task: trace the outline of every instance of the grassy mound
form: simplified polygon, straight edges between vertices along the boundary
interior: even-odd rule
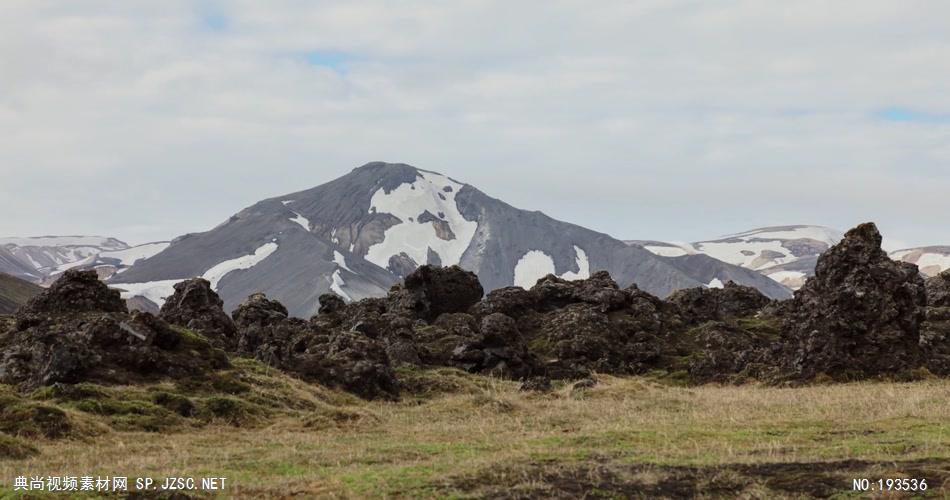
[[[4,434],[0,434],[0,457],[17,460],[34,456],[38,454],[38,450],[34,447],[28,444],[21,439]]]

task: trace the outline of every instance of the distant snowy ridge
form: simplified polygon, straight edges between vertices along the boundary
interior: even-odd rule
[[[935,276],[950,268],[950,246],[930,246],[928,247],[922,247],[898,250],[890,253],[891,258],[895,260],[911,263],[917,265],[923,275],[930,276]]]
[[[119,249],[128,248],[128,245],[121,241],[111,237],[93,236],[40,236],[36,237],[0,237],[0,245],[4,245],[41,247],[89,247]]]
[[[761,228],[724,236],[716,239],[689,243],[678,243],[642,240],[634,240],[627,243],[638,245],[657,255],[671,257],[701,253],[721,261],[759,272],[792,289],[797,289],[804,284],[805,279],[813,274],[814,262],[820,254],[841,240],[843,233],[829,227],[804,225],[791,225]]]
[[[118,252],[131,248],[127,244],[115,238],[98,236],[41,236],[37,237],[0,237],[0,248],[4,249],[6,254],[18,262],[14,263],[0,258],[0,272],[11,271],[15,274],[24,267],[32,269],[27,279],[39,284],[47,284],[59,274],[68,269],[76,268],[95,267],[97,256],[104,252]]]
[[[793,289],[799,289],[808,278],[814,275],[814,268],[819,255],[842,239],[843,232],[828,227],[799,225],[762,228],[724,236],[717,239],[692,243],[678,243],[647,240],[628,240],[628,244],[640,246],[657,255],[669,257],[702,253],[722,261],[757,271],[768,277]],[[927,276],[934,276],[950,268],[950,246],[926,246],[893,251],[888,253],[892,259],[917,265],[921,273]],[[889,242],[885,239],[883,246],[887,250]]]

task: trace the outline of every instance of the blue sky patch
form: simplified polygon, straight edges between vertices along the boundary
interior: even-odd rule
[[[327,67],[341,73],[345,72],[345,66],[352,58],[348,55],[344,53],[335,51],[312,51],[304,54],[303,58],[309,65]]]
[[[940,114],[921,112],[907,108],[895,107],[889,107],[875,111],[874,116],[880,120],[894,122],[929,123],[950,123],[950,114]]]
[[[197,8],[197,14],[201,24],[202,29],[212,32],[219,32],[227,30],[230,24],[229,18],[221,8],[213,2],[201,2]]]

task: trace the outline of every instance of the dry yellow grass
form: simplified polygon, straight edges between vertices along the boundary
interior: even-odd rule
[[[15,475],[91,475],[228,477],[228,497],[368,497],[553,495],[569,484],[609,497],[611,493],[655,490],[675,497],[682,493],[751,497],[796,496],[795,481],[803,481],[801,493],[849,492],[852,474],[877,474],[884,478],[908,472],[929,474],[929,494],[948,495],[950,484],[943,484],[950,472],[950,381],[940,380],[905,383],[860,383],[789,388],[754,386],[667,387],[647,379],[600,376],[600,384],[581,393],[562,386],[549,395],[520,393],[516,383],[463,375],[448,369],[414,374],[420,384],[435,389],[422,397],[407,396],[401,403],[364,402],[341,396],[333,400],[336,410],[282,414],[260,427],[243,429],[219,424],[172,434],[112,432],[84,441],[37,442],[42,455],[18,461],[0,460],[0,473],[7,493]],[[819,477],[825,489],[814,490],[803,483]],[[443,380],[453,392],[438,393]]]

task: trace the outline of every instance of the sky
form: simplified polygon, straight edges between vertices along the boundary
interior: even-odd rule
[[[843,229],[868,220],[877,222],[891,247],[950,243],[950,1],[726,1],[378,1],[82,1],[4,0],[0,31],[0,236],[99,234],[138,244],[209,229],[257,200],[322,184],[370,161],[402,162],[448,175],[512,204],[627,239],[694,241],[768,225],[817,224]]]

